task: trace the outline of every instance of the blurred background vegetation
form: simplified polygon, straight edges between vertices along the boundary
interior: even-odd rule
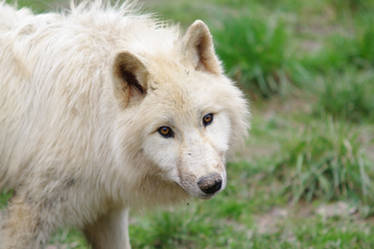
[[[186,27],[196,19],[201,19],[208,24],[214,37],[216,49],[224,64],[227,73],[236,80],[250,100],[253,113],[251,135],[242,151],[228,163],[228,185],[225,191],[210,201],[193,201],[171,209],[133,214],[130,231],[133,248],[274,248],[374,248],[374,37],[374,0],[174,0],[143,0],[142,4],[146,12],[153,12],[163,19],[170,19]],[[52,238],[50,248],[88,248],[79,232],[72,230],[62,230]],[[18,0],[19,6],[29,6],[36,12],[57,9],[64,1],[42,0]],[[10,194],[0,195],[0,206],[5,206]]]

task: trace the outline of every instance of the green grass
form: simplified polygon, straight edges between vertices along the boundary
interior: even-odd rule
[[[11,198],[13,193],[11,192],[13,191],[4,191],[0,193],[0,209],[1,209],[5,207],[6,207],[7,204],[9,199]]]
[[[331,121],[327,121],[322,124],[311,124],[302,129],[289,139],[286,142],[282,147],[281,156],[275,167],[274,172],[284,184],[284,194],[289,196],[294,201],[298,201],[302,199],[309,201],[316,199],[320,199],[328,201],[342,199],[350,199],[359,200],[370,205],[374,205],[374,198],[371,196],[374,191],[374,170],[363,153],[357,132],[342,123],[335,123]]]
[[[369,17],[364,24],[360,23],[364,27],[359,27],[354,37],[348,35],[336,34],[329,36],[323,48],[317,53],[310,56],[306,55],[305,58],[304,65],[321,73],[325,73],[326,74],[332,71],[336,71],[340,72],[344,71],[349,67],[353,67],[359,69],[371,69],[374,65],[374,29],[370,23],[372,23],[374,19]]]
[[[223,61],[227,72],[244,87],[251,91],[259,92],[264,97],[268,97],[274,94],[281,93],[283,85],[287,83],[287,75],[285,70],[288,57],[287,53],[289,41],[289,36],[285,24],[279,20],[269,20],[261,18],[255,18],[249,15],[244,15],[236,17],[230,16],[222,19],[222,28],[212,31],[216,40],[216,49],[219,56]]]
[[[366,11],[374,8],[374,1],[370,0],[329,0],[329,1],[336,10],[341,11],[349,12]]]
[[[74,229],[70,230],[64,229],[66,230],[60,230],[55,234],[53,235],[48,244],[51,245],[55,245],[63,247],[61,248],[72,249],[84,249],[89,248],[89,247],[82,235],[82,233]]]
[[[16,0],[18,1],[12,0],[6,0],[7,3],[14,4],[20,8],[22,7],[26,7],[30,8],[36,13],[40,13],[44,11],[46,11],[53,8],[57,2],[56,0]]]
[[[372,236],[374,232],[373,227],[365,225],[352,223],[351,219],[331,218],[327,220],[315,218],[315,219],[298,220],[296,227],[293,231],[296,240],[303,241],[303,245],[302,248],[331,248],[342,249],[344,248],[349,249],[354,248],[358,249],[371,248],[374,246],[374,240]],[[292,247],[296,249],[301,247]]]
[[[201,19],[208,24],[214,37],[218,55],[222,59],[226,71],[251,97],[253,115],[251,135],[242,153],[233,158],[228,164],[228,185],[225,191],[209,201],[193,200],[171,209],[132,214],[130,231],[133,248],[202,248],[235,248],[239,249],[256,248],[337,248],[374,248],[374,225],[369,219],[373,216],[374,144],[374,30],[373,26],[374,0],[368,0],[263,0],[209,0],[205,1],[191,0],[167,1],[143,1],[147,9],[159,13],[162,18],[176,20],[185,28],[196,19]],[[56,247],[89,249],[80,231],[62,229],[52,237],[50,243]],[[318,213],[319,207],[328,204],[334,205],[336,201],[343,202],[357,211],[325,217]],[[55,7],[56,1],[45,1],[18,0],[20,6],[31,6],[37,13]],[[12,193],[0,193],[0,208],[4,208]]]
[[[330,75],[324,79],[321,90],[319,91],[318,98],[314,106],[315,113],[321,116],[332,115],[333,117],[354,122],[370,121],[374,121],[374,103],[373,99],[374,93],[374,75],[371,73],[358,73],[354,70],[345,72],[342,74],[336,74]]]

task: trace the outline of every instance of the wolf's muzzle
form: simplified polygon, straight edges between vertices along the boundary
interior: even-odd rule
[[[220,190],[222,186],[222,179],[220,175],[216,173],[206,176],[202,177],[201,177],[197,183],[200,189],[206,194],[213,194]]]

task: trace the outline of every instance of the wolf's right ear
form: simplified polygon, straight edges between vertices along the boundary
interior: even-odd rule
[[[193,62],[193,65],[196,70],[209,72],[213,74],[221,74],[223,70],[222,69],[221,64],[215,53],[212,36],[207,26],[204,22],[200,20],[196,20],[187,30],[183,38],[183,53],[185,53],[189,61]]]
[[[113,69],[114,93],[120,102],[122,107],[126,107],[131,104],[140,102],[143,99],[147,92],[147,84],[149,75],[148,71],[142,61],[138,57],[128,51],[118,53],[114,60]]]

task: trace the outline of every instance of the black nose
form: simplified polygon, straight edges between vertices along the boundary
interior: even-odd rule
[[[220,175],[215,173],[216,174],[213,174],[203,177],[200,178],[197,184],[202,191],[207,194],[213,194],[220,190],[222,185],[222,179]]]

